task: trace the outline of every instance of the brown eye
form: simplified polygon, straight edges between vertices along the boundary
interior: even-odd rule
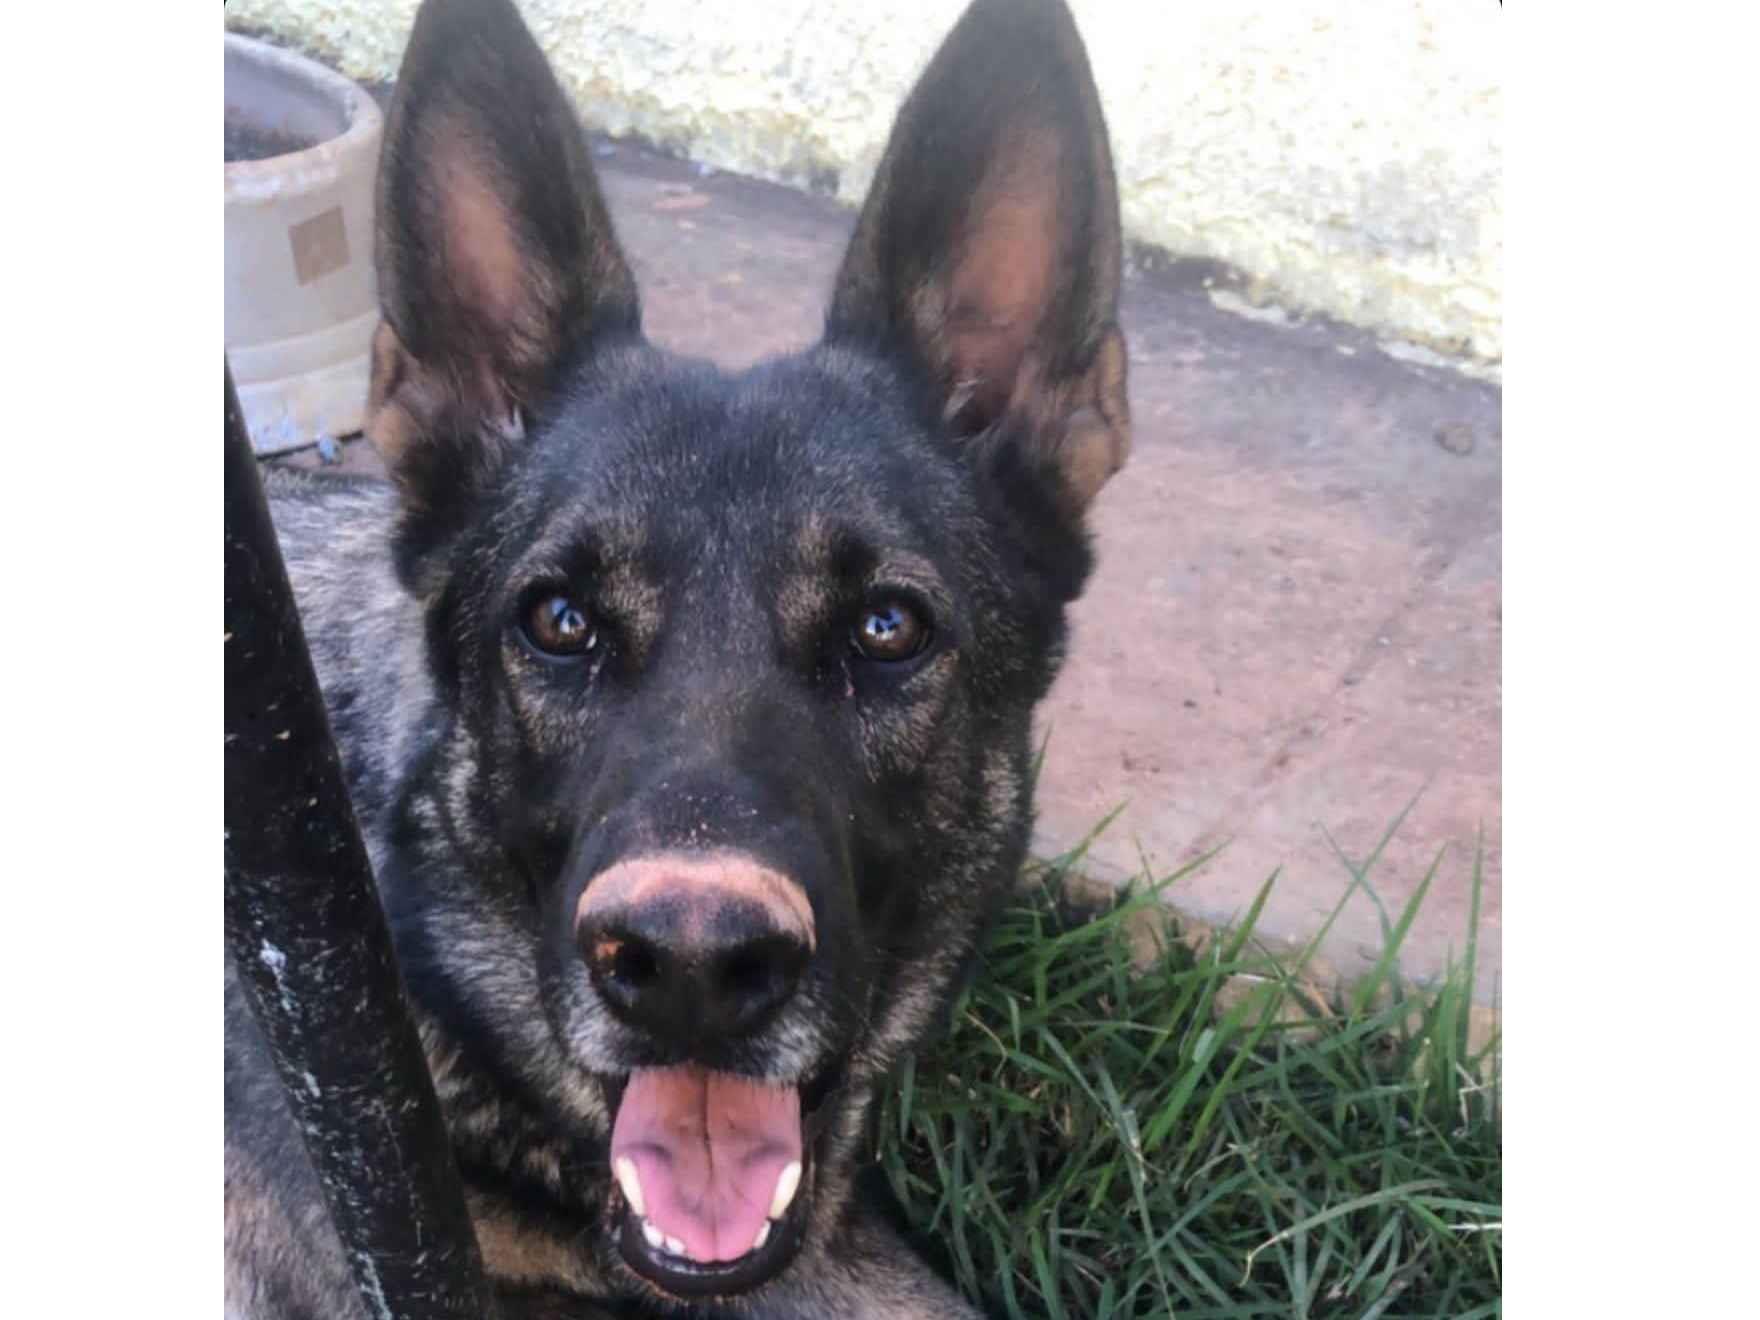
[[[921,617],[908,606],[898,601],[889,601],[867,609],[861,614],[852,635],[852,644],[857,654],[866,659],[879,662],[896,662],[910,659],[920,653],[928,640],[930,630]]]
[[[528,608],[523,625],[524,634],[533,647],[551,658],[570,659],[586,656],[598,643],[597,630],[589,611],[565,593],[540,595]]]

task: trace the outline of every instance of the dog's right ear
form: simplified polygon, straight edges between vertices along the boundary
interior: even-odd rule
[[[597,335],[639,333],[640,313],[634,278],[616,242],[577,120],[548,63],[510,0],[425,0],[415,20],[386,127],[378,178],[376,260],[383,321],[374,345],[367,432],[399,482],[410,514],[434,514],[467,496],[523,432],[525,415],[544,400],[559,362]]]

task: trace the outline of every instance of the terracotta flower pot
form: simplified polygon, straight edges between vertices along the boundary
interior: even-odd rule
[[[275,452],[360,430],[366,399],[369,347],[378,316],[372,255],[374,183],[382,129],[382,114],[363,88],[306,58],[236,34],[225,35],[225,349],[257,452]]]

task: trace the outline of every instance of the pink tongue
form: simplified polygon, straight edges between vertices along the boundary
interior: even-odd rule
[[[800,1095],[795,1087],[779,1087],[696,1067],[637,1070],[630,1075],[612,1131],[611,1158],[631,1158],[639,1174],[646,1217],[661,1233],[682,1241],[690,1258],[701,1262],[730,1261],[747,1254],[766,1218],[779,1175],[790,1162],[801,1160]]]

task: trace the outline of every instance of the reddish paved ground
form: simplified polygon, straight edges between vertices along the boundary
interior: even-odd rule
[[[1226,840],[1222,854],[1171,892],[1176,906],[1210,922],[1238,913],[1275,867],[1283,871],[1260,930],[1288,940],[1312,934],[1351,879],[1324,837],[1361,860],[1414,795],[1423,795],[1369,878],[1394,915],[1441,853],[1440,869],[1406,948],[1405,971],[1427,977],[1463,946],[1476,842],[1483,836],[1482,999],[1490,995],[1500,960],[1501,397],[1497,387],[1385,357],[1366,336],[1337,326],[1261,324],[1215,309],[1195,272],[1176,270],[1130,276],[1123,311],[1133,351],[1134,456],[1096,505],[1100,568],[1077,612],[1072,658],[1044,713],[1052,737],[1040,794],[1042,850],[1062,852],[1122,802],[1125,810],[1090,853],[1089,869],[1101,877],[1170,870]],[[598,159],[615,217],[642,284],[649,336],[668,346],[735,366],[812,340],[852,216],[830,201],[669,161],[621,145]],[[1324,954],[1346,975],[1379,952],[1376,908],[1358,893],[1336,925]],[[350,445],[349,464],[372,460]]]

